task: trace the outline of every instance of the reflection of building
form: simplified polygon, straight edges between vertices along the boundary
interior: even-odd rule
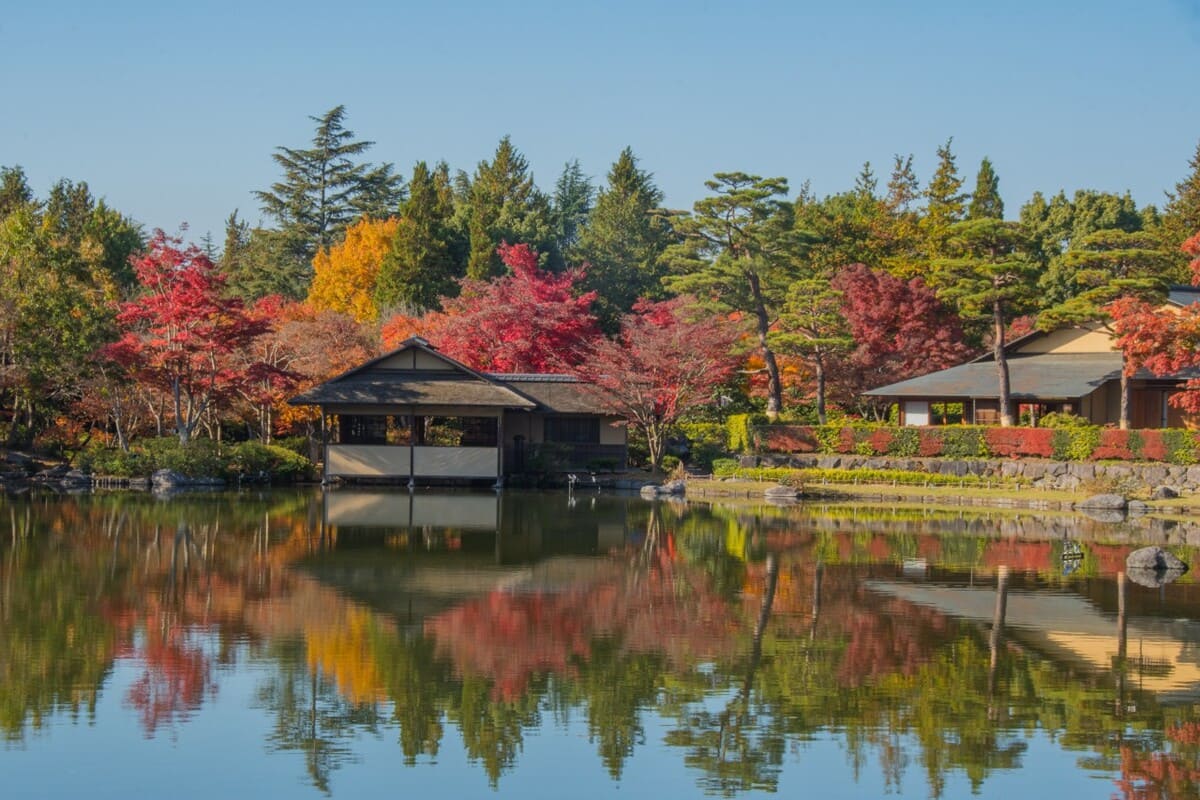
[[[612,496],[577,496],[511,492],[420,491],[412,492],[345,488],[326,492],[322,526],[323,552],[297,565],[323,583],[409,625],[470,598],[494,591],[556,591],[563,587],[585,585],[612,570],[614,561],[599,557],[626,545],[628,506],[638,499]]]
[[[605,413],[593,388],[567,375],[479,373],[437,351],[425,341],[414,336],[394,350],[293,398],[291,404],[319,406],[325,437],[324,460],[325,478],[433,481],[456,480],[495,480],[511,474],[542,471],[620,469],[626,465],[625,427],[617,425],[618,418]]]
[[[1200,622],[1169,620],[1149,617],[1125,618],[1100,611],[1090,601],[1076,595],[1010,590],[1007,594],[1004,628],[1007,634],[1061,660],[1095,672],[1109,672],[1123,660],[1126,672],[1137,687],[1170,699],[1200,700]],[[955,586],[875,580],[865,583],[868,589],[961,618],[991,623],[995,614],[996,592],[994,587]]]

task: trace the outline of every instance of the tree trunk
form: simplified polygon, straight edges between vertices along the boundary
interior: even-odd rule
[[[172,394],[174,406],[176,431],[180,444],[185,446],[188,444],[190,431],[184,420],[183,415],[181,391],[180,381],[177,376],[173,381],[172,390]]]
[[[819,356],[815,359],[816,387],[816,408],[819,425],[823,426],[827,424],[826,407],[826,375],[823,357]]]
[[[775,356],[768,342],[770,321],[762,294],[760,279],[756,273],[749,271],[748,276],[752,293],[758,338],[768,379],[768,394],[766,412],[768,419],[776,420],[782,408],[782,386],[780,372]]]
[[[1005,331],[1003,321],[1003,306],[1000,300],[994,300],[993,305],[993,318],[995,329],[994,357],[996,362],[999,384],[999,391],[998,395],[1001,426],[1010,428],[1014,423],[1011,411],[1010,388],[1010,379],[1005,349]]]
[[[1124,364],[1121,372],[1120,391],[1119,429],[1123,430],[1129,430],[1130,424],[1131,388],[1129,378],[1124,369]]]

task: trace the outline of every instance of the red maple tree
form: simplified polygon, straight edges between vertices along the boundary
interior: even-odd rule
[[[394,345],[406,333],[418,332],[444,353],[477,369],[496,372],[551,372],[564,370],[580,363],[590,341],[600,334],[591,310],[596,292],[574,293],[583,276],[582,270],[569,269],[558,274],[538,268],[536,251],[526,244],[502,245],[497,249],[510,274],[490,280],[463,280],[458,298],[442,298],[443,312],[428,314],[420,319],[394,318],[384,325],[384,345]]]
[[[166,393],[174,413],[175,429],[181,443],[186,444],[205,413],[230,395],[251,377],[247,364],[235,364],[231,356],[271,328],[269,318],[247,312],[240,299],[223,296],[224,279],[209,258],[195,244],[184,247],[181,240],[156,229],[146,252],[130,260],[143,293],[137,298],[120,306],[116,320],[122,332],[119,340],[102,348],[101,354],[128,370],[134,378]]]
[[[685,296],[654,304],[644,300],[635,305],[634,313],[623,316],[620,333],[613,339],[597,338],[575,372],[595,386],[601,402],[646,437],[652,470],[657,470],[662,458],[667,438],[684,415],[712,399],[714,391],[731,377],[738,363],[729,355],[740,332],[734,324],[724,318],[710,314],[695,318],[689,316],[693,300]]]
[[[918,277],[905,281],[882,271],[873,270],[862,264],[853,264],[842,269],[832,283],[842,293],[844,314],[849,324],[855,347],[842,372],[849,393],[856,395],[865,390],[911,378],[961,363],[971,354],[964,342],[961,322]]]

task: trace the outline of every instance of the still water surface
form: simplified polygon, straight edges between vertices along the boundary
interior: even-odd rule
[[[0,771],[4,797],[556,797],[821,796],[1156,798],[1197,796],[1200,776],[1200,593],[1191,575],[1163,588],[1144,588],[1118,575],[1127,552],[1143,542],[1166,542],[1193,564],[1200,531],[1193,523],[1106,524],[1080,518],[830,506],[788,508],[657,503],[608,495],[333,491],[188,495],[0,496]]]

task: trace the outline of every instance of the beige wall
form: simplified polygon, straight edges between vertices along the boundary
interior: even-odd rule
[[[414,470],[416,477],[453,477],[470,478],[497,477],[499,468],[499,456],[496,448],[474,447],[414,447]]]
[[[332,444],[327,447],[327,474],[331,476],[400,477],[409,477],[410,458],[408,447],[385,445],[362,445]]]
[[[422,493],[411,495],[405,491],[380,492],[340,491],[326,493],[327,521],[332,525],[378,527],[399,527],[411,525],[415,527],[440,527],[481,530],[495,530],[497,526],[499,495],[453,494],[443,495]]]
[[[412,473],[417,477],[492,478],[498,475],[499,465],[497,449],[488,447],[411,447]],[[410,447],[382,445],[328,445],[327,472],[330,477],[410,477]]]
[[[1019,348],[1019,352],[1026,354],[1075,353],[1105,353],[1114,351],[1111,333],[1098,326],[1090,325],[1059,329],[1037,338]]]
[[[427,352],[416,348],[412,348],[395,354],[388,358],[373,365],[373,369],[404,370],[455,370],[453,366]]]

